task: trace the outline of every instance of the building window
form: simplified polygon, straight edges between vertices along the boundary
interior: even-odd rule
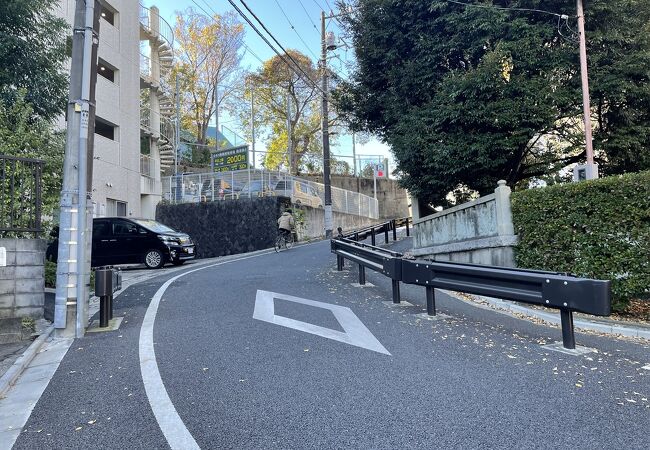
[[[100,118],[96,117],[95,122],[95,133],[108,139],[116,140],[116,134],[117,126],[114,125]]]
[[[108,198],[107,199],[107,216],[127,217],[127,204],[128,203]]]
[[[113,67],[100,58],[98,62],[97,69],[97,73],[112,82],[115,82],[115,78],[117,70]]]
[[[104,20],[110,24],[115,26],[116,18],[116,11],[104,2],[102,2],[101,12],[101,16]]]

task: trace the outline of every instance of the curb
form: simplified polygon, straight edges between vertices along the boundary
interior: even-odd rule
[[[5,395],[14,384],[34,358],[48,338],[50,337],[54,329],[54,325],[50,325],[25,351],[13,364],[0,379],[0,399],[4,398]]]
[[[512,315],[511,313],[518,313],[556,325],[560,325],[561,321],[558,312],[557,314],[536,310],[509,301],[488,297],[476,296],[482,301],[493,307],[490,310],[503,314]],[[576,329],[598,332],[635,338],[640,338],[650,340],[650,329],[607,323],[600,323],[578,318],[574,319],[574,325]],[[475,302],[460,297],[453,291],[443,291],[450,296],[465,303],[478,307],[482,307]]]

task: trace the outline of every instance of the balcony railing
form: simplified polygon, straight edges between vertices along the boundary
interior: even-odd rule
[[[140,154],[140,171],[141,175],[155,179],[158,173],[160,173],[159,162],[157,159],[153,158],[148,155]]]
[[[157,34],[173,49],[174,35],[172,26],[164,19],[158,15],[152,18],[152,11],[148,8],[141,4],[140,7],[140,22],[149,32],[156,33],[155,28],[157,28]],[[156,25],[153,20],[157,20],[157,27],[153,26]]]

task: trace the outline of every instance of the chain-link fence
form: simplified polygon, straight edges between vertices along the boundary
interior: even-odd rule
[[[293,204],[320,208],[324,207],[325,189],[323,184],[313,182],[289,175],[284,172],[256,170],[251,169],[238,171],[214,173],[185,174],[163,178],[163,199],[171,203],[185,203],[213,201],[222,201],[243,198],[251,198],[269,196],[281,196],[290,197]],[[332,186],[332,211],[357,215],[374,219],[378,218],[378,201],[371,197],[358,193],[338,188]]]

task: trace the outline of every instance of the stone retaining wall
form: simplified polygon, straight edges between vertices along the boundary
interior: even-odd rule
[[[36,239],[0,239],[0,248],[5,248],[6,258],[5,265],[0,266],[0,343],[20,340],[20,321],[22,317],[30,317],[36,319],[43,317],[44,292],[44,264],[46,244],[44,240]]]

